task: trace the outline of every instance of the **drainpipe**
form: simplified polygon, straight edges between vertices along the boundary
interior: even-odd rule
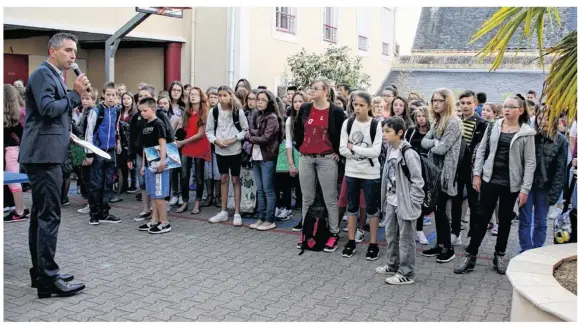
[[[235,37],[236,15],[236,7],[228,7],[229,21],[229,45],[228,43],[229,48],[228,55],[229,55],[228,83],[231,88],[234,86],[235,60]]]
[[[191,28],[190,55],[191,59],[190,66],[190,85],[194,86],[195,84],[195,53],[196,31],[196,9],[194,6],[191,10]]]

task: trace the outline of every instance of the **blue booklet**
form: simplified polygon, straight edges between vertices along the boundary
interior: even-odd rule
[[[166,154],[167,156],[165,160],[166,165],[165,169],[181,168],[181,164],[180,155],[176,142],[166,143]],[[156,146],[144,149],[147,161],[149,162],[149,170],[156,173],[160,162],[160,146]]]

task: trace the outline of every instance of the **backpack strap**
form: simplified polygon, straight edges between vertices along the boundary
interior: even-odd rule
[[[237,110],[233,110],[232,113],[233,121],[234,125],[240,133],[242,130],[242,126],[241,128],[240,122],[239,111]]]
[[[373,143],[375,139],[377,127],[379,123],[378,119],[372,118],[370,128],[370,136],[373,146]]]
[[[218,124],[218,106],[216,106],[212,108],[212,112],[214,120],[214,129],[215,135],[216,135]]]
[[[352,126],[355,119],[355,116],[353,116],[349,118],[347,122],[347,127],[346,132],[347,130],[347,135],[349,136],[352,129]]]
[[[411,147],[407,147],[407,146],[401,149],[402,156],[402,159],[401,164],[402,170],[404,174],[411,183],[411,178],[410,173],[405,160],[405,152],[410,149],[414,149]]]

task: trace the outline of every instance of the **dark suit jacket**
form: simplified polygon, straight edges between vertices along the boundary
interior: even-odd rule
[[[19,162],[24,164],[29,163],[50,163],[59,164],[64,163],[70,142],[71,118],[71,112],[73,108],[81,104],[80,94],[75,91],[68,92],[59,75],[49,63],[43,62],[38,69],[31,74],[26,89],[26,120],[20,146]]]

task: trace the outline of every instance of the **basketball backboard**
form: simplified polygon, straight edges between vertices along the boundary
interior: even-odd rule
[[[136,12],[148,13],[170,17],[177,18],[183,18],[183,9],[187,9],[189,8],[177,7],[136,7]]]

